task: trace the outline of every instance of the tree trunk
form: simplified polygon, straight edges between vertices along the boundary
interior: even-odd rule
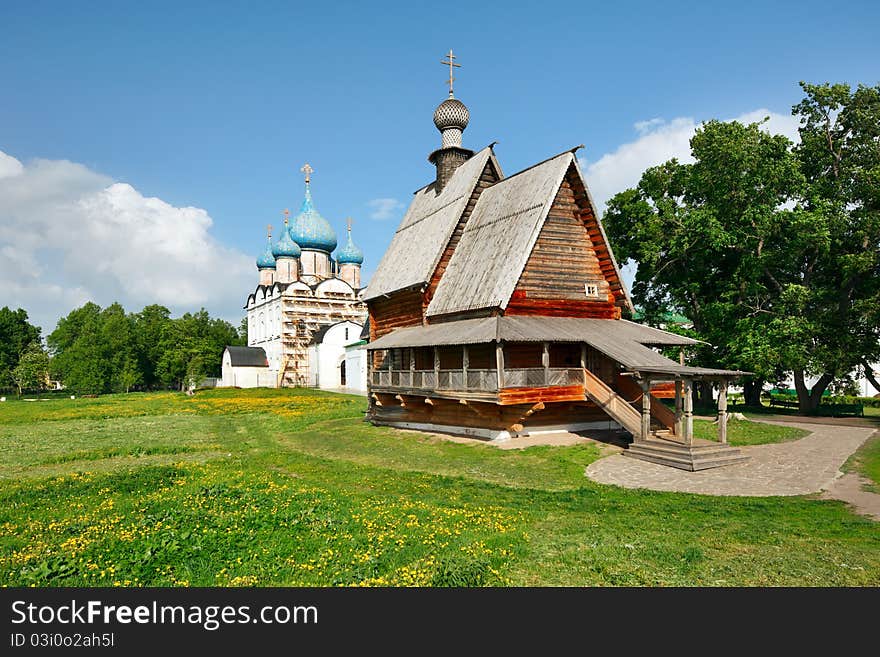
[[[707,381],[696,381],[694,385],[695,401],[698,406],[710,406],[713,404],[712,389],[711,383]]]
[[[744,399],[745,405],[751,407],[761,407],[761,397],[760,397],[763,387],[763,380],[757,379],[758,380],[745,381],[743,385]]]
[[[795,389],[798,397],[798,412],[802,415],[814,414],[821,400],[823,394],[834,378],[832,374],[826,373],[822,374],[818,381],[813,386],[811,390],[807,388],[804,378],[804,371],[801,369],[795,369],[794,374]]]
[[[880,383],[873,374],[872,366],[866,361],[862,361],[862,365],[865,373],[865,377],[878,393],[880,393]]]

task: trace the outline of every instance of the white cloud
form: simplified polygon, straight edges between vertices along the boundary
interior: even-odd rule
[[[402,210],[404,207],[403,203],[394,198],[378,198],[367,201],[367,206],[371,208],[370,218],[374,220],[383,221],[393,218],[397,215],[398,211]]]
[[[0,178],[16,176],[21,174],[23,170],[23,165],[16,159],[0,151]]]
[[[192,207],[175,207],[158,198],[145,197],[130,185],[116,182],[77,163],[61,160],[36,160],[25,165],[0,150],[0,305],[25,308],[48,335],[58,318],[89,299],[103,306],[118,300],[129,310],[138,310],[145,305],[158,302],[178,313],[203,307],[234,322],[240,314],[241,297],[256,278],[251,257],[222,245],[211,234],[212,220],[204,210]]]
[[[668,121],[660,118],[655,118],[635,123],[634,128],[638,135],[637,139],[619,146],[615,151],[604,155],[594,162],[580,160],[585,176],[600,212],[604,212],[606,202],[615,194],[637,184],[644,170],[673,158],[683,162],[692,162],[689,142],[699,124],[692,117],[679,117]],[[798,139],[798,119],[789,115],[783,115],[764,109],[758,109],[739,116],[734,119],[744,123],[758,122],[769,116],[769,121],[762,126],[768,132],[785,135],[794,141]]]

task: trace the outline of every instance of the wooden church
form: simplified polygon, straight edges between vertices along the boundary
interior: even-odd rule
[[[453,95],[450,73],[450,94],[434,112],[434,124],[441,133],[441,147],[428,157],[436,169],[436,179],[417,192],[363,296],[369,308],[369,419],[376,424],[502,440],[542,431],[623,428],[634,437],[626,454],[691,471],[739,462],[745,457],[726,443],[726,382],[743,373],[686,366],[663,356],[656,348],[687,347],[697,341],[622,319],[622,313],[633,308],[573,149],[505,177],[491,144],[477,153],[462,147],[462,134],[469,121],[469,109]],[[692,391],[695,378],[719,382],[719,442],[694,440],[692,425]],[[650,393],[653,383],[674,382],[675,410],[669,409]]]

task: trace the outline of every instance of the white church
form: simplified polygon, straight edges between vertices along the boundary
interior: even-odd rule
[[[337,250],[337,236],[331,225],[314,207],[310,186],[312,169],[307,163],[302,169],[305,175],[305,195],[299,214],[290,222],[287,210],[279,239],[272,243],[270,226],[266,251],[256,261],[260,281],[243,306],[247,313],[248,347],[226,347],[222,362],[222,386],[247,387],[315,387],[356,392],[366,392],[366,360],[363,335],[368,311],[361,298],[361,268],[364,259],[363,251],[352,242],[350,220],[347,227],[347,243]]]

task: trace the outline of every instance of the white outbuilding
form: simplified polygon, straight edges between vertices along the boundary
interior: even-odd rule
[[[257,347],[227,346],[224,352],[222,360],[222,377],[220,385],[226,387],[252,388],[257,387],[277,387],[277,373],[271,371],[264,348]]]

